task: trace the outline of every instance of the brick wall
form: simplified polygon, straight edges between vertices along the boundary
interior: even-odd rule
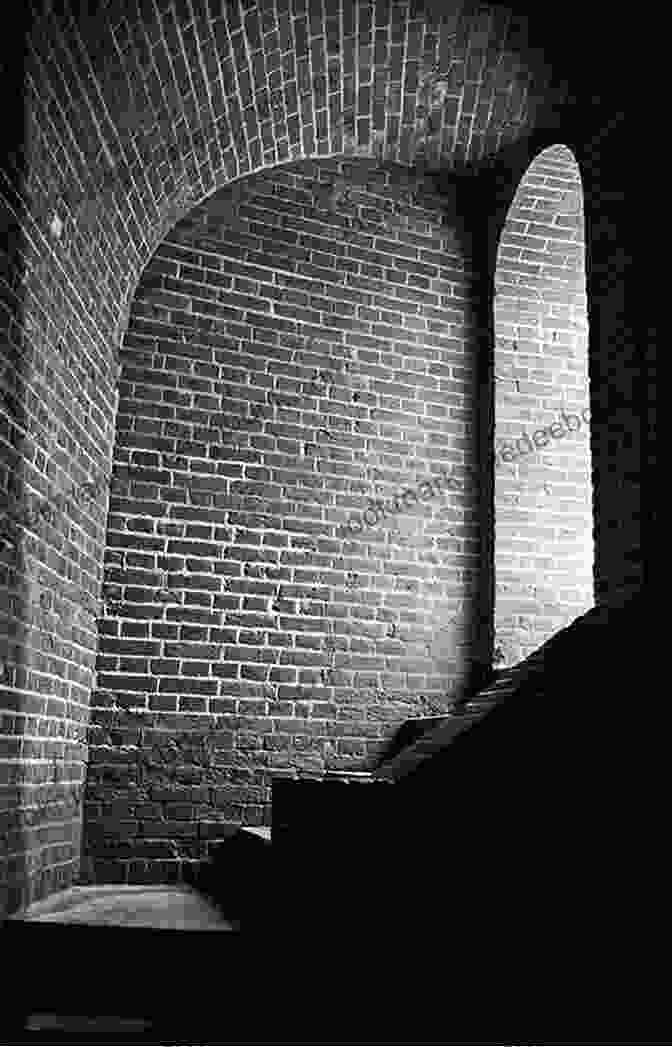
[[[0,870],[3,909],[19,906],[78,876],[81,793],[87,754],[83,735],[98,639],[96,626],[116,403],[117,354],[138,279],[154,250],[179,218],[228,181],[293,158],[344,154],[460,168],[492,160],[503,143],[524,136],[565,98],[565,85],[550,78],[542,51],[527,51],[525,23],[501,9],[434,10],[423,3],[311,5],[299,0],[277,5],[144,3],[137,9],[117,3],[54,6],[36,0],[24,40],[18,18],[3,35],[3,59],[17,57],[19,80],[7,93],[25,107],[16,124],[25,128],[25,140],[10,144],[1,177],[3,219],[15,235],[3,239],[2,344],[2,444],[4,492],[2,566],[2,766],[3,826],[10,842]]]
[[[104,605],[93,707],[86,812],[88,867],[93,877],[166,876],[165,862],[199,856],[228,823],[270,824],[270,775],[373,767],[398,726],[411,715],[444,708],[467,688],[481,650],[478,616],[481,563],[476,425],[477,351],[469,237],[444,198],[419,190],[407,171],[380,172],[371,161],[295,163],[222,190],[179,224],[148,265],[137,291],[124,343],[105,563]],[[392,507],[386,519],[361,515],[379,498]],[[418,496],[396,510],[391,501],[405,491]],[[442,471],[453,483],[436,489],[418,485],[440,479]]]
[[[495,664],[501,667],[516,664],[593,604],[593,570],[594,566],[588,370],[588,323],[586,293],[583,193],[578,165],[570,150],[560,145],[544,149],[532,162],[520,182],[501,233],[496,266],[494,311],[495,327],[494,373],[495,387]]]
[[[565,8],[550,30],[544,8],[530,37],[528,20],[499,7],[405,4],[305,4],[172,3],[82,5],[79,17],[37,0],[28,39],[13,39],[14,18],[3,29],[2,48],[20,64],[20,80],[6,97],[23,101],[24,142],[6,143],[10,152],[0,176],[2,223],[0,382],[1,533],[0,576],[0,809],[5,850],[0,857],[0,909],[12,910],[78,877],[82,789],[87,765],[86,730],[97,649],[109,480],[116,423],[118,354],[139,277],[175,222],[230,181],[286,161],[334,156],[366,157],[472,174],[492,169],[509,194],[501,217],[494,202],[481,208],[499,234],[519,180],[541,147],[566,141],[578,160],[584,186],[590,317],[591,429],[597,599],[609,602],[641,584],[643,555],[640,534],[641,451],[649,461],[638,422],[644,387],[639,368],[649,332],[637,336],[623,293],[629,258],[618,239],[625,222],[621,159],[631,147],[605,67],[615,50],[602,48],[600,22],[577,33]],[[134,731],[137,722],[120,720],[119,730]],[[647,513],[656,497],[649,481]]]

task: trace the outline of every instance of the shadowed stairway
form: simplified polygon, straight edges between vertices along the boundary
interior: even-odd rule
[[[604,881],[621,882],[633,859],[638,827],[625,799],[629,786],[623,767],[631,725],[622,701],[634,683],[626,667],[608,660],[627,638],[632,651],[642,630],[640,604],[608,612],[595,609],[558,634],[522,664],[501,674],[457,715],[446,719],[359,782],[278,782],[274,790],[273,859],[268,841],[245,833],[224,844],[200,879],[200,889],[78,889],[88,893],[49,901],[6,924],[18,946],[50,951],[96,943],[97,967],[107,967],[117,946],[137,969],[159,969],[170,985],[169,956],[189,957],[185,977],[202,999],[202,986],[211,984],[213,963],[245,993],[240,971],[263,948],[290,950],[287,954],[320,957],[317,967],[302,976],[314,983],[348,957],[349,971],[364,969],[374,955],[398,963],[427,957],[427,942],[442,946],[446,968],[458,980],[476,963],[500,971],[509,1009],[521,1005],[509,979],[532,986],[541,1014],[570,955],[575,986],[589,965],[619,958],[624,930]],[[82,997],[57,979],[44,1001],[27,1007],[34,1023],[76,1032]],[[173,1018],[158,1018],[137,977],[114,1006],[141,1024],[174,1028]],[[90,1016],[108,1014],[99,988],[87,997]],[[273,993],[292,981],[292,966],[274,970]],[[207,1005],[189,1020],[211,1029],[215,1018]],[[571,693],[574,711],[556,701]],[[90,1021],[81,1031],[90,1037],[97,1031]],[[227,930],[223,937],[201,931]]]
[[[531,955],[553,963],[564,949],[603,950],[620,937],[623,928],[614,918],[613,899],[604,884],[619,882],[637,860],[645,821],[629,801],[633,785],[627,770],[633,747],[633,718],[630,713],[643,651],[644,610],[639,600],[617,610],[594,609],[557,634],[521,664],[498,675],[489,687],[374,772],[367,786],[327,787],[319,783],[279,782],[274,790],[274,850],[282,868],[320,867],[321,873],[314,890],[303,884],[299,892],[308,911],[327,895],[346,925],[378,919],[378,931],[384,938],[386,913],[407,907],[419,914],[430,908],[432,933],[458,943],[463,958],[473,946],[503,961],[513,939]],[[409,933],[422,935],[428,927],[422,919]]]

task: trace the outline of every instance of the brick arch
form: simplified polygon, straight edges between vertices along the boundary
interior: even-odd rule
[[[474,283],[468,242],[441,194],[414,200],[402,171],[382,173],[363,159],[296,161],[245,179],[236,193],[228,186],[196,208],[167,237],[142,275],[125,340],[105,560],[104,613],[101,618],[97,687],[92,693],[85,835],[86,875],[92,878],[165,876],[167,867],[188,873],[233,822],[270,821],[270,775],[371,769],[408,716],[445,709],[471,686],[481,647],[477,629],[480,572],[474,427]],[[389,511],[378,522],[372,504],[386,503],[445,469],[454,472],[453,487],[422,492],[426,505]],[[339,177],[349,199],[333,207],[332,180]],[[193,754],[201,744],[217,753]],[[361,526],[368,510],[375,526]]]
[[[364,157],[426,169],[475,170],[492,163],[500,149],[526,137],[538,124],[553,124],[567,84],[555,85],[538,51],[526,51],[526,23],[500,7],[435,8],[416,3],[346,4],[335,12],[297,0],[281,8],[222,2],[205,9],[201,4],[145,2],[131,16],[112,0],[88,18],[45,15],[31,36],[27,66],[28,162],[29,166],[27,222],[31,232],[25,259],[38,293],[42,277],[60,259],[43,256],[58,241],[58,251],[74,255],[65,266],[70,285],[82,281],[89,306],[95,301],[99,275],[114,319],[113,337],[117,345],[140,274],[169,228],[223,184],[284,161],[339,155]],[[100,250],[118,257],[119,265],[103,264]],[[107,333],[110,317],[103,316],[98,326]],[[51,232],[54,215],[60,232]]]
[[[34,129],[48,154],[52,131],[64,163],[57,176],[68,185],[68,220],[92,222],[119,187],[124,198],[130,188],[141,202],[121,212],[138,254],[138,269],[146,262],[168,225],[226,181],[286,160],[342,154],[459,170],[490,162],[502,145],[517,141],[549,115],[565,91],[551,88],[548,71],[535,53],[525,53],[525,23],[500,8],[428,9],[406,4],[345,4],[342,9],[296,1],[291,6],[213,4],[208,15],[202,5],[145,3],[132,19],[111,3],[88,23],[65,18],[60,35],[49,20],[35,37],[31,56],[36,90],[30,103],[38,126],[43,108],[37,81],[51,84],[54,120]]]
[[[16,378],[6,409],[13,482],[10,506],[21,525],[9,544],[12,567],[5,582],[10,613],[3,655],[13,733],[29,739],[16,763],[18,859],[26,876],[10,868],[9,878],[27,884],[10,909],[77,875],[90,688],[93,682],[109,476],[117,406],[118,354],[137,283],[159,242],[186,213],[226,183],[283,161],[343,154],[412,164],[419,173],[439,166],[461,172],[488,165],[500,149],[544,123],[552,124],[566,88],[555,84],[540,55],[527,47],[524,21],[495,6],[423,11],[416,5],[345,5],[333,22],[330,5],[252,5],[138,0],[137,8],[112,1],[91,6],[89,19],[48,14],[36,19],[27,47],[25,70],[26,142],[2,177],[3,209],[15,232],[13,254],[3,279],[7,340],[2,356]],[[262,79],[280,76],[277,111]],[[334,92],[329,79],[339,48],[342,57]],[[44,781],[45,760],[53,762],[53,776]]]
[[[588,365],[588,314],[586,292],[583,189],[578,163],[569,147],[553,144],[536,155],[521,178],[509,208],[500,237],[495,275],[494,329],[495,471],[494,488],[495,638],[495,665],[513,665],[593,604],[593,538]]]

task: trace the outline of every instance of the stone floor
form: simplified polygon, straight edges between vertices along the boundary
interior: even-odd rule
[[[200,930],[227,931],[237,929],[237,924],[227,921],[204,895],[187,886],[149,885],[126,886],[122,885],[90,885],[73,887],[34,904],[16,916],[16,920],[66,924],[102,925],[122,927],[126,926],[183,930]],[[270,842],[270,828],[250,828],[243,831]]]
[[[240,960],[235,948],[239,923],[228,921],[205,895],[186,885],[107,885],[76,886],[59,892],[6,920],[5,928],[13,927],[15,934],[3,941],[9,951],[39,952],[48,969],[53,964],[47,957],[61,957],[70,952],[95,955],[95,962],[77,977],[93,972],[101,964],[101,951],[126,955],[126,941],[122,929],[134,929],[128,940],[136,965],[145,958],[147,969],[155,972],[165,960],[180,965],[184,956],[198,954],[201,964],[205,945],[201,932],[227,932],[225,941],[208,935],[214,957],[226,967],[229,949],[222,951],[224,944],[232,944],[235,956],[228,959],[228,966]],[[93,1001],[90,991],[70,993],[55,1001],[48,982],[39,982],[39,992],[22,1002],[15,1000],[17,1011],[10,1023],[22,1042],[44,1042],[45,1035],[50,1043],[96,1043],[117,1044],[149,1042],[177,1042],[185,1037],[192,1039],[188,1006],[166,1024],[155,999],[149,994],[147,999],[119,1000],[111,993]],[[201,1015],[198,1038],[204,1042],[211,1025]],[[181,999],[180,994],[165,987],[168,1000]],[[115,1015],[113,1011],[115,1001],[130,1013]],[[126,956],[123,967],[128,971],[130,959]],[[182,938],[173,933],[195,932]],[[269,840],[269,831],[256,832]],[[130,982],[138,984],[137,970]],[[145,1007],[153,1013],[142,1014]]]
[[[224,919],[212,905],[196,891],[183,886],[147,886],[95,885],[70,888],[30,907],[17,918],[22,920],[67,924],[71,923],[96,925],[224,931],[233,929],[233,925]]]

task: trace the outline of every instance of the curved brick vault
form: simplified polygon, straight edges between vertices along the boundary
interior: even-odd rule
[[[518,180],[532,157],[534,134],[561,140],[555,132],[575,104],[561,70],[547,68],[543,51],[528,41],[526,20],[499,7],[442,5],[435,10],[411,5],[248,4],[188,2],[123,4],[110,0],[87,17],[37,16],[26,50],[26,142],[2,177],[0,192],[9,253],[2,274],[3,341],[2,382],[3,585],[6,604],[2,658],[3,734],[8,761],[3,786],[9,821],[2,881],[20,886],[6,891],[3,903],[10,910],[75,878],[79,867],[82,793],[88,755],[86,733],[96,657],[109,481],[118,400],[119,354],[137,283],[152,255],[178,221],[226,183],[288,161],[343,156],[411,167],[418,179],[438,168],[466,175],[496,167],[503,152],[510,158],[492,221],[498,235]],[[617,523],[611,549],[601,554],[602,592],[637,583],[637,567],[621,569],[623,550],[638,548],[637,536]],[[597,170],[583,185],[594,236],[612,220],[599,195],[608,193],[610,177]],[[603,241],[595,247],[588,293],[609,275],[611,295],[626,266]],[[631,419],[615,415],[606,390],[601,411],[619,445],[632,452]],[[577,156],[585,171],[619,122],[592,129]],[[602,490],[618,489],[622,506],[623,482],[602,469]],[[606,384],[621,385],[604,349],[602,366]],[[599,333],[605,345],[621,314],[615,309]],[[618,517],[613,500],[602,517],[603,534]]]
[[[554,82],[539,50],[526,50],[526,21],[496,7],[441,8],[441,15],[405,5],[291,5],[201,5],[144,3],[138,11],[120,11],[111,3],[89,24],[62,19],[59,34],[50,18],[33,35],[28,59],[27,147],[33,175],[28,182],[35,241],[28,265],[39,270],[53,211],[64,228],[56,236],[65,271],[77,263],[108,290],[111,317],[100,316],[101,331],[112,317],[122,328],[135,280],[172,223],[225,182],[286,160],[338,154],[366,156],[433,169],[473,170],[491,162],[501,148],[556,120],[568,85]],[[108,264],[114,254],[122,271]],[[125,244],[116,240],[123,228]]]

